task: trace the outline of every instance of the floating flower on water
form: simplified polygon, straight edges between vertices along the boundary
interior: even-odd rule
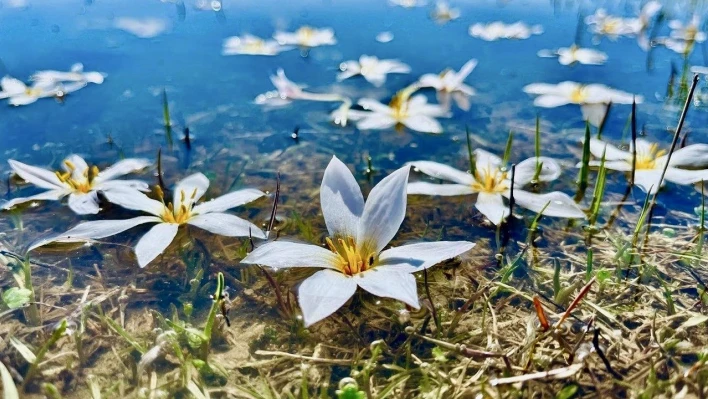
[[[389,0],[390,5],[399,6],[405,8],[410,8],[421,7],[426,5],[426,2],[422,0]]]
[[[470,110],[469,96],[475,95],[474,89],[464,83],[464,81],[477,65],[477,60],[471,59],[463,65],[458,73],[453,70],[448,68],[438,75],[432,74],[425,74],[420,78],[419,83],[421,87],[433,87],[437,92],[437,100],[444,109],[450,109],[450,97],[454,99],[458,107],[464,110]]]
[[[301,283],[298,289],[298,301],[303,312],[304,324],[308,326],[332,314],[351,298],[358,286],[377,296],[399,300],[417,309],[419,305],[415,278],[412,273],[431,267],[445,260],[453,258],[473,248],[475,244],[470,242],[434,242],[406,245],[382,251],[396,234],[405,216],[406,208],[406,189],[409,172],[409,166],[401,168],[385,178],[371,190],[366,203],[356,180],[347,167],[334,156],[325,171],[321,186],[320,197],[322,211],[328,230],[327,249],[317,245],[280,241],[272,241],[257,248],[240,262],[247,264],[258,264],[275,268],[312,267],[325,269],[315,273]]]
[[[646,3],[642,8],[637,18],[625,19],[625,22],[633,34],[637,35],[637,39],[640,47],[646,51],[650,49],[650,42],[647,33],[653,19],[662,8],[662,4],[657,1],[653,0]]]
[[[8,98],[9,104],[15,106],[27,105],[33,103],[42,98],[62,96],[70,92],[75,91],[85,86],[85,83],[79,82],[63,85],[44,82],[37,82],[30,87],[21,81],[12,77],[6,76],[0,80],[0,85],[3,89],[0,92],[0,99]]]
[[[362,55],[358,61],[346,61],[339,66],[341,71],[337,76],[337,80],[341,81],[357,75],[361,75],[369,82],[378,87],[382,86],[386,80],[386,75],[390,73],[409,73],[411,69],[409,66],[397,60],[391,59],[387,59],[381,60],[374,56]]]
[[[443,24],[456,19],[460,17],[460,13],[459,9],[454,8],[450,8],[448,3],[444,1],[438,1],[435,5],[435,9],[431,13],[432,18],[437,22]]]
[[[478,23],[469,27],[469,34],[474,37],[489,41],[495,41],[501,39],[527,39],[534,35],[538,35],[543,33],[543,27],[540,25],[529,26],[520,21],[512,24],[508,24],[499,21],[486,24]]]
[[[585,23],[591,27],[591,32],[597,35],[605,36],[612,40],[617,40],[620,36],[627,35],[631,35],[635,33],[632,25],[626,20],[620,17],[608,15],[605,9],[601,8],[596,10],[595,14],[585,17]]]
[[[542,50],[537,53],[541,57],[553,57],[557,56],[560,64],[565,65],[571,65],[576,63],[588,65],[603,65],[607,60],[607,54],[600,51],[588,48],[581,48],[574,44],[569,47],[563,47],[556,50]]]
[[[161,190],[157,189],[160,201],[149,198],[142,192],[125,188],[105,191],[104,194],[109,201],[128,209],[142,211],[152,215],[123,220],[104,220],[83,222],[59,236],[39,241],[31,246],[30,250],[53,242],[62,243],[79,242],[108,237],[142,224],[157,223],[140,239],[135,248],[135,252],[140,267],[144,267],[162,253],[173,240],[181,225],[191,225],[219,235],[231,237],[248,237],[265,238],[265,234],[255,225],[234,215],[223,213],[227,210],[253,201],[265,195],[261,190],[251,189],[244,189],[232,192],[208,201],[197,204],[209,186],[209,180],[200,172],[184,178],[175,186],[173,202],[166,202]]]
[[[319,29],[308,26],[303,26],[293,33],[279,31],[274,34],[274,39],[282,45],[295,45],[309,48],[327,45],[332,45],[336,44],[336,39],[334,35],[334,31],[330,28]]]
[[[258,55],[273,56],[278,54],[283,51],[290,50],[294,47],[290,46],[281,46],[276,40],[265,40],[249,34],[245,34],[239,37],[235,35],[224,40],[222,55]]]
[[[475,207],[495,225],[502,223],[509,216],[509,206],[504,204],[503,198],[510,198],[511,172],[503,167],[501,158],[478,148],[475,153],[475,176],[446,165],[430,161],[418,161],[410,163],[414,169],[437,179],[442,179],[454,182],[454,184],[436,184],[425,182],[414,182],[408,184],[408,194],[448,196],[478,194]],[[551,181],[560,177],[561,169],[555,160],[545,157],[525,159],[516,166],[514,180],[514,201],[516,205],[538,213],[543,210],[543,215],[568,218],[585,218],[585,214],[571,198],[562,192],[552,192],[544,194],[537,194],[522,190],[525,185],[531,183],[536,173],[537,164],[541,165],[538,181]]]
[[[392,32],[388,31],[383,31],[385,32],[381,32],[376,36],[375,40],[378,42],[382,43],[386,43],[391,42],[394,38],[394,36]]]
[[[679,184],[694,184],[708,179],[708,144],[693,144],[677,150],[673,153],[664,177],[665,180]],[[646,192],[653,194],[659,190],[659,181],[667,159],[667,150],[661,150],[658,144],[639,138],[636,141],[636,165],[634,179],[634,183]],[[624,151],[606,142],[596,139],[590,139],[590,150],[593,156],[600,159],[605,152],[605,169],[626,172],[631,172],[633,163],[633,147],[630,145],[630,151]],[[590,166],[600,166],[601,161],[591,161]]]
[[[95,166],[89,167],[85,160],[77,155],[71,155],[62,162],[62,172],[55,172],[26,164],[13,160],[8,161],[14,172],[24,180],[38,187],[49,190],[33,196],[13,199],[3,204],[1,209],[9,209],[18,204],[32,201],[45,200],[59,200],[68,195],[68,205],[76,214],[95,214],[99,212],[98,192],[105,194],[113,190],[129,188],[136,192],[139,190],[148,191],[147,183],[136,180],[116,180],[118,177],[141,170],[149,166],[151,162],[145,159],[125,159],[101,171]]]
[[[687,56],[693,49],[696,43],[700,43],[705,42],[708,37],[705,32],[700,31],[701,20],[698,15],[694,15],[691,20],[686,24],[678,20],[673,20],[669,22],[669,26],[672,30],[669,38],[658,38],[657,42],[663,45],[674,52]]]
[[[164,20],[156,18],[138,18],[123,17],[115,19],[114,26],[119,29],[120,29],[140,38],[154,38],[168,29],[168,23]]]
[[[32,75],[30,79],[40,85],[45,86],[50,86],[60,84],[66,82],[71,82],[87,84],[87,83],[102,84],[105,78],[103,74],[98,72],[84,72],[84,66],[80,63],[75,63],[71,68],[69,72],[50,70],[39,71]]]
[[[601,84],[583,84],[569,81],[565,81],[557,84],[536,83],[528,85],[523,88],[524,92],[538,96],[534,101],[534,105],[545,108],[553,108],[570,104],[576,104],[580,105],[584,120],[588,121],[595,126],[599,126],[605,115],[608,103],[619,104],[631,104],[633,100],[640,104],[644,97],[613,89]]]
[[[431,133],[442,133],[442,125],[434,118],[443,117],[449,117],[449,112],[439,105],[428,104],[426,97],[421,94],[410,97],[420,86],[413,85],[395,94],[388,106],[376,100],[366,98],[359,100],[358,104],[368,111],[356,116],[358,129],[375,130],[387,129],[396,126],[404,126],[416,131]]]

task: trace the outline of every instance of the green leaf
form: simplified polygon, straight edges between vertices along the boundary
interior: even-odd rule
[[[32,294],[31,290],[25,288],[13,287],[2,293],[2,299],[5,304],[11,309],[17,309],[22,307],[29,303],[31,298]]]
[[[562,389],[558,392],[555,398],[558,399],[569,399],[573,397],[574,397],[577,392],[578,388],[577,385],[568,385]]]

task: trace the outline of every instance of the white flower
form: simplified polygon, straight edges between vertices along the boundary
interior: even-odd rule
[[[438,1],[435,6],[435,8],[432,12],[431,15],[434,20],[439,23],[443,23],[443,24],[456,19],[460,17],[460,13],[459,9],[455,8],[450,8],[447,2],[443,1]]]
[[[413,130],[429,133],[442,133],[442,127],[435,117],[449,117],[449,112],[438,105],[428,104],[425,96],[421,94],[410,97],[413,91],[418,88],[414,85],[397,93],[392,99],[389,105],[385,105],[376,100],[366,98],[359,100],[358,104],[368,111],[356,116],[358,128],[364,130],[379,130],[386,129],[396,126],[405,126]]]
[[[486,24],[478,23],[469,27],[469,34],[474,37],[489,41],[495,41],[501,39],[527,39],[533,35],[538,35],[544,32],[541,25],[528,26],[522,22],[518,22],[508,25],[502,22],[498,21]]]
[[[645,51],[649,50],[650,46],[649,38],[647,34],[648,29],[651,24],[654,17],[662,8],[662,4],[657,1],[653,0],[646,3],[642,8],[637,18],[626,19],[625,22],[633,34],[637,35],[637,39],[640,47]]]
[[[277,31],[273,36],[276,41],[282,45],[296,45],[309,48],[326,45],[333,45],[337,43],[332,29],[328,28],[319,29],[308,26],[303,26],[293,33]]]
[[[585,17],[585,23],[591,26],[591,30],[594,34],[599,35],[606,36],[612,40],[616,40],[619,36],[634,34],[634,30],[631,24],[626,20],[620,17],[608,15],[605,9],[600,8],[592,15]]]
[[[476,95],[474,89],[463,82],[477,65],[477,59],[471,59],[464,64],[458,73],[451,69],[446,69],[438,75],[432,74],[425,74],[419,80],[420,87],[433,87],[437,92],[437,97],[438,101],[444,109],[450,109],[450,97],[454,99],[458,107],[464,110],[469,110],[470,106],[469,100],[469,96]]]
[[[697,14],[694,14],[691,20],[685,24],[678,20],[673,20],[669,22],[669,26],[672,30],[670,36],[672,39],[681,40],[688,42],[696,42],[700,43],[706,41],[707,36],[705,32],[700,32],[701,20]]]
[[[32,75],[30,79],[40,85],[47,86],[52,86],[66,82],[83,83],[84,85],[88,83],[102,84],[105,78],[103,74],[98,72],[83,72],[83,64],[79,63],[75,63],[69,72],[50,70],[39,71]]]
[[[665,174],[665,180],[680,184],[694,184],[708,179],[708,144],[694,144],[674,151]],[[653,194],[659,190],[659,180],[666,164],[667,154],[666,150],[660,150],[658,144],[649,142],[638,137],[637,142],[635,177],[634,183],[646,192]],[[631,172],[633,161],[633,151],[630,145],[630,151],[624,151],[603,141],[596,139],[590,139],[590,150],[593,156],[600,159],[605,152],[605,167],[610,170],[626,172]],[[590,166],[600,166],[601,161],[591,161]]]
[[[543,57],[552,57],[557,56],[560,64],[565,65],[569,65],[577,63],[588,65],[603,65],[607,60],[607,54],[600,51],[588,48],[581,48],[574,44],[569,47],[563,47],[556,50],[542,50],[538,52],[538,56]]]
[[[614,104],[631,104],[633,100],[640,104],[644,97],[610,88],[604,85],[598,84],[583,84],[569,81],[565,81],[557,84],[536,83],[525,86],[523,89],[526,93],[539,96],[534,101],[534,105],[545,108],[553,108],[569,104],[576,104],[580,105],[584,120],[588,121],[593,125],[597,126],[601,123],[606,111],[606,105],[611,102]]]
[[[358,61],[346,61],[339,66],[341,71],[337,76],[337,81],[341,81],[357,75],[361,75],[369,82],[378,87],[382,86],[386,80],[386,75],[390,73],[409,73],[411,69],[409,66],[395,59],[387,59],[381,60],[374,56],[362,55]]]
[[[475,175],[455,169],[446,165],[430,161],[418,161],[410,163],[414,169],[435,178],[451,181],[455,184],[436,184],[425,182],[416,182],[408,184],[408,194],[448,196],[478,194],[475,207],[495,225],[503,222],[509,216],[509,206],[504,204],[503,198],[510,198],[511,172],[503,168],[502,161],[499,157],[478,148],[475,152]],[[560,177],[561,169],[554,159],[544,157],[526,159],[516,165],[514,179],[514,201],[516,205],[538,213],[545,207],[543,215],[568,218],[585,218],[585,214],[571,198],[562,192],[552,192],[544,194],[536,194],[522,190],[522,187],[531,182],[535,174],[537,163],[541,163],[540,181],[551,181]]]
[[[396,234],[405,216],[406,210],[406,189],[409,172],[409,166],[401,168],[385,178],[371,190],[366,203],[356,180],[347,167],[334,156],[325,171],[320,192],[321,207],[328,231],[327,249],[322,246],[281,241],[272,241],[257,248],[240,262],[246,264],[257,264],[277,268],[292,268],[311,267],[325,269],[315,273],[298,286],[298,298],[306,327],[321,320],[333,313],[348,301],[359,287],[374,295],[399,300],[417,309],[419,305],[415,278],[412,273],[426,269],[442,261],[453,258],[473,248],[475,244],[468,242],[434,242],[406,245],[382,251]]]
[[[122,17],[115,20],[114,25],[117,29],[123,30],[140,38],[152,38],[157,36],[164,32],[168,28],[168,24],[165,20],[156,18],[138,18]]]
[[[258,55],[273,56],[278,54],[283,51],[289,50],[293,48],[292,46],[281,46],[276,40],[264,40],[255,36],[247,34],[245,34],[240,37],[234,36],[225,39],[222,51],[222,55]]]
[[[8,98],[9,104],[15,106],[27,105],[36,102],[39,98],[53,97],[77,90],[85,85],[85,83],[66,85],[69,87],[64,90],[65,86],[61,85],[41,83],[36,83],[30,87],[21,81],[12,77],[6,76],[0,80],[0,86],[2,86],[2,91],[0,91],[0,99]]]
[[[426,2],[423,0],[389,0],[390,5],[399,6],[405,8],[411,8],[420,7],[426,5]]]
[[[62,243],[79,242],[103,238],[117,234],[136,226],[148,223],[157,223],[140,239],[135,248],[135,252],[140,267],[144,267],[162,253],[173,240],[181,225],[191,225],[219,235],[231,237],[246,237],[250,235],[264,240],[265,235],[257,226],[234,215],[223,213],[227,210],[253,201],[263,196],[264,192],[254,189],[244,189],[229,193],[209,201],[196,204],[206,191],[210,181],[201,173],[195,173],[178,182],[174,190],[173,202],[165,203],[164,197],[159,201],[149,198],[139,191],[127,189],[109,190],[104,193],[109,201],[128,209],[142,211],[152,215],[123,220],[104,220],[84,222],[58,236],[40,241],[30,246],[31,250],[52,242]]]
[[[14,172],[24,180],[38,187],[49,190],[33,196],[13,199],[3,204],[1,209],[9,209],[18,204],[38,200],[59,200],[68,195],[68,205],[76,214],[95,214],[99,212],[98,192],[105,194],[113,190],[129,188],[130,189],[148,191],[147,183],[135,180],[116,180],[116,178],[148,167],[152,163],[145,159],[123,159],[112,166],[101,171],[95,166],[89,167],[83,158],[77,155],[70,155],[62,163],[63,172],[55,172],[26,164],[13,160],[8,161]]]

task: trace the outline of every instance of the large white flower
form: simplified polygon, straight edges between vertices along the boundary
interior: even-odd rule
[[[27,105],[35,102],[41,98],[61,96],[67,93],[75,91],[85,86],[86,82],[73,82],[66,85],[43,82],[36,82],[31,87],[19,80],[5,75],[0,81],[0,86],[2,86],[2,91],[0,91],[0,99],[8,98],[9,104],[15,106]]]
[[[334,156],[325,171],[321,186],[320,197],[322,212],[328,229],[327,248],[321,246],[281,241],[272,241],[257,248],[240,262],[247,264],[259,264],[275,268],[312,267],[325,269],[315,273],[301,283],[298,289],[298,300],[303,313],[304,323],[308,326],[332,314],[349,300],[359,287],[377,296],[397,299],[417,309],[419,305],[415,278],[412,273],[426,269],[442,261],[453,258],[473,248],[475,244],[468,242],[434,242],[406,245],[382,251],[396,234],[405,216],[406,210],[406,189],[409,172],[409,166],[401,168],[385,178],[371,190],[366,203],[356,180],[347,167]]]
[[[273,36],[276,41],[282,45],[295,45],[309,48],[327,45],[332,45],[336,44],[336,39],[334,35],[334,31],[330,28],[319,29],[308,26],[303,26],[294,32],[286,32],[278,31]]]
[[[429,133],[442,133],[442,127],[435,117],[449,117],[449,112],[439,105],[428,104],[426,97],[422,94],[411,96],[418,86],[414,85],[398,92],[392,99],[389,105],[385,105],[376,100],[366,98],[359,100],[358,104],[368,112],[359,112],[356,116],[350,115],[351,119],[356,120],[358,128],[364,130],[377,130],[388,129],[392,127],[404,126],[417,131]]]
[[[577,47],[579,46],[574,44],[569,47],[563,47],[556,50],[542,50],[537,53],[541,57],[553,57],[557,56],[560,64],[565,65],[571,65],[576,63],[588,65],[601,65],[605,63],[608,57],[606,53],[594,49]]]
[[[598,127],[605,117],[607,103],[620,104],[631,104],[633,100],[637,103],[643,102],[643,97],[614,89],[600,84],[583,84],[569,81],[565,81],[557,84],[535,83],[523,87],[524,92],[534,95],[538,95],[534,101],[534,105],[545,108],[553,108],[570,104],[580,105],[583,119]]]
[[[540,25],[529,26],[520,21],[512,24],[508,24],[498,21],[486,24],[478,23],[470,26],[468,31],[471,36],[482,39],[486,41],[495,41],[501,39],[527,39],[534,35],[538,35],[543,33],[543,27]]]
[[[438,23],[443,24],[456,19],[460,17],[460,13],[459,9],[455,8],[451,8],[447,2],[443,1],[438,1],[435,5],[435,9],[431,13],[432,18]]]
[[[612,40],[616,40],[621,36],[635,34],[632,22],[619,17],[608,15],[605,9],[599,7],[594,14],[586,17],[584,22],[591,27],[591,30],[594,34],[608,37]]]
[[[121,176],[141,170],[149,166],[151,162],[145,159],[124,159],[101,171],[95,166],[89,167],[85,160],[77,155],[70,155],[62,163],[63,172],[55,172],[26,164],[13,160],[8,161],[14,172],[24,180],[38,187],[49,190],[33,196],[13,199],[2,204],[2,209],[9,209],[18,204],[31,201],[48,200],[59,200],[68,195],[68,205],[76,214],[95,214],[99,212],[98,192],[105,194],[113,190],[128,188],[134,190],[149,191],[147,183],[136,180],[116,180]]]
[[[141,224],[156,223],[138,242],[135,248],[135,252],[140,267],[144,267],[162,253],[173,240],[181,225],[191,225],[219,235],[231,237],[244,237],[251,236],[264,239],[266,235],[254,224],[236,216],[223,212],[229,209],[254,201],[266,194],[256,189],[244,189],[232,192],[208,201],[197,204],[208,188],[209,180],[202,173],[196,173],[181,180],[174,189],[173,202],[166,202],[160,191],[161,200],[157,201],[136,190],[124,189],[109,190],[104,193],[108,200],[125,208],[148,213],[152,216],[141,216],[124,220],[103,220],[84,222],[58,236],[42,240],[32,245],[29,250],[54,242],[61,243],[80,242],[103,238],[117,234]]]
[[[30,79],[31,80],[43,86],[52,86],[64,83],[65,82],[102,84],[105,78],[103,74],[99,72],[84,72],[84,67],[82,63],[73,64],[69,72],[50,70],[39,71],[32,75]]]
[[[337,76],[337,81],[341,81],[357,75],[361,75],[369,82],[378,87],[382,86],[386,80],[386,75],[390,73],[408,73],[412,70],[409,66],[395,59],[387,59],[381,60],[374,56],[362,55],[358,61],[346,61],[339,66],[341,71]]]
[[[293,49],[295,47],[289,46],[283,46],[274,40],[265,40],[249,34],[245,34],[241,36],[233,36],[225,39],[223,44],[222,55],[258,55],[273,56],[279,54],[280,52]]]
[[[664,179],[678,184],[694,184],[708,179],[708,144],[694,144],[674,151],[668,166]],[[636,141],[637,147],[634,183],[645,191],[654,194],[659,190],[659,180],[666,164],[667,154],[666,150],[660,150],[658,144],[649,142],[639,137]],[[606,142],[596,139],[590,139],[590,150],[593,156],[599,159],[605,154],[605,165],[607,169],[631,173],[633,161],[633,151],[630,145],[630,151],[624,151]],[[590,166],[600,166],[601,160],[590,161]]]
[[[501,224],[509,216],[509,206],[504,204],[503,198],[510,198],[511,176],[510,170],[504,169],[501,158],[478,148],[475,152],[475,176],[446,165],[430,161],[418,161],[410,163],[416,170],[435,178],[450,181],[454,184],[437,184],[426,182],[413,182],[408,185],[408,194],[447,196],[478,194],[475,207],[494,224]],[[514,179],[514,201],[516,205],[538,213],[545,208],[543,215],[568,218],[585,218],[585,214],[569,196],[561,192],[552,192],[544,194],[535,194],[521,189],[531,182],[535,175],[537,164],[541,163],[540,181],[552,181],[560,176],[561,169],[555,160],[545,157],[527,159],[516,165]]]
[[[458,107],[464,110],[469,110],[470,106],[469,97],[475,94],[475,90],[471,87],[465,84],[464,81],[477,65],[477,59],[471,59],[464,64],[458,73],[453,70],[448,68],[438,75],[434,74],[425,74],[419,80],[420,87],[433,87],[437,92],[437,100],[444,109],[450,109],[450,97],[454,99]]]

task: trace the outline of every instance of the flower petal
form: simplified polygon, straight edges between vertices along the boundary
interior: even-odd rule
[[[377,113],[386,114],[390,114],[392,111],[390,107],[376,100],[368,98],[363,98],[358,101],[358,104],[367,110]]]
[[[693,145],[689,145],[683,148],[677,150],[673,153],[669,164],[670,166],[679,167],[704,168],[708,165],[708,144],[695,144]]]
[[[404,125],[410,129],[421,132],[438,134],[443,132],[441,124],[433,118],[425,115],[412,115],[405,119]]]
[[[455,184],[437,184],[425,182],[412,182],[407,185],[407,194],[412,195],[448,196],[467,195],[472,194],[475,192],[469,185]]]
[[[364,77],[366,80],[376,87],[380,87],[385,83],[386,79],[386,74],[384,73],[367,73]]]
[[[607,110],[607,105],[603,103],[597,104],[581,104],[580,107],[582,115],[584,120],[588,122],[593,126],[601,126],[602,122],[605,117]]]
[[[214,212],[222,212],[235,207],[249,203],[266,195],[262,191],[252,188],[248,188],[228,193],[195,206],[194,205],[193,212],[197,214],[204,214]]]
[[[96,191],[92,191],[88,193],[81,193],[75,192],[70,194],[68,200],[68,205],[72,211],[79,215],[93,214],[97,214],[100,210]]]
[[[398,271],[389,271],[384,268],[375,268],[356,275],[352,278],[357,285],[370,293],[380,297],[391,298],[401,301],[416,309],[420,308],[415,277],[410,273]]]
[[[659,180],[662,174],[662,170],[645,170],[637,169],[635,172],[635,178],[634,185],[638,186],[650,194],[655,194],[659,189]],[[666,182],[662,182],[662,186]]]
[[[136,190],[145,192],[149,192],[150,190],[149,186],[146,182],[138,180],[109,180],[96,185],[95,183],[94,188],[98,191],[103,192],[109,190],[115,189],[132,190]]]
[[[452,93],[452,96],[456,103],[459,108],[465,111],[469,110],[471,106],[470,101],[468,95],[460,91],[459,91]]]
[[[311,276],[303,281],[298,288],[298,302],[303,312],[304,324],[307,327],[327,317],[335,312],[349,300],[354,295],[357,285],[353,278],[332,270],[322,270],[315,273]]]
[[[129,158],[120,161],[98,173],[94,181],[97,183],[102,183],[120,176],[139,171],[151,165],[150,161],[146,159]]]
[[[482,149],[476,149],[473,153],[475,158],[475,162],[477,170],[484,169],[491,170],[502,167],[502,159],[495,155]]]
[[[131,210],[137,210],[149,213],[156,216],[161,216],[164,210],[166,209],[163,203],[149,198],[143,193],[133,189],[122,187],[118,187],[103,191],[103,194],[109,202]]]
[[[377,254],[387,245],[397,232],[405,216],[407,200],[406,189],[410,166],[406,165],[390,174],[378,183],[371,191],[367,199],[359,224],[357,235],[357,245],[372,245]]]
[[[690,184],[697,183],[703,181],[708,181],[708,170],[694,170],[680,169],[672,167],[668,167],[666,172],[665,179],[666,180],[679,184]]]
[[[393,127],[397,123],[395,119],[391,116],[379,113],[368,113],[370,114],[356,122],[357,127],[362,130],[380,130],[387,129]]]
[[[498,194],[489,194],[491,193],[480,192],[477,199],[475,206],[478,210],[490,220],[493,224],[497,225],[503,222],[509,216],[509,207],[504,204],[502,195]]]
[[[410,266],[408,272],[414,272],[431,267],[441,262],[455,257],[472,249],[477,244],[467,241],[440,241],[436,242],[427,242],[405,245],[388,249],[382,252],[379,257],[379,268],[384,269],[395,268],[400,271],[405,271],[400,266],[406,264]]]
[[[73,179],[79,180],[83,179],[89,167],[85,160],[80,156],[75,154],[71,154],[62,162],[61,166],[66,172],[70,172]],[[68,166],[71,165],[71,167]]]
[[[539,107],[548,108],[553,108],[565,105],[570,104],[570,99],[564,96],[560,96],[549,94],[541,95],[534,100],[534,105]]]
[[[158,256],[164,252],[166,248],[170,245],[177,233],[179,225],[174,223],[159,223],[154,226],[141,238],[135,248],[135,253],[140,267],[143,268]]]
[[[590,144],[590,150],[591,154],[597,158],[602,158],[604,152],[606,161],[632,161],[632,153],[621,150],[613,145],[603,141],[591,137]]]
[[[541,163],[541,169],[538,180],[547,182],[557,179],[561,174],[561,168],[557,161],[548,157],[533,157],[525,160],[516,165],[514,172],[514,181],[515,187],[521,187],[531,182],[535,174],[537,164]]]
[[[309,267],[334,269],[338,261],[338,255],[322,247],[314,245],[308,244],[284,241],[270,241],[258,247],[244,258],[240,263],[247,264],[257,264],[274,268]]]
[[[203,173],[196,173],[186,177],[177,183],[173,195],[173,203],[176,208],[179,204],[184,205],[189,209],[191,208],[193,203],[197,202],[205,193],[209,186],[209,180]],[[182,200],[182,193],[184,193],[184,203]]]
[[[559,191],[542,194],[531,193],[523,190],[514,189],[514,200],[517,205],[532,211],[538,213],[545,207],[543,214],[547,216],[569,218],[586,218],[585,214],[579,206],[567,195]]]
[[[321,185],[320,196],[321,208],[330,237],[341,236],[357,237],[358,223],[364,209],[364,199],[360,188],[355,178],[348,168],[334,155],[324,173]]]
[[[197,215],[188,220],[188,224],[201,228],[215,234],[230,237],[248,237],[249,234],[256,238],[265,239],[266,236],[257,225],[234,215],[216,212],[211,213]]]
[[[10,209],[16,205],[32,201],[49,200],[59,200],[68,194],[68,191],[63,189],[56,189],[47,191],[28,197],[24,197],[16,198],[0,203],[0,208],[5,210]]]
[[[416,161],[408,163],[414,167],[414,171],[418,171],[434,178],[447,180],[464,185],[470,185],[474,183],[474,179],[470,173],[458,170],[447,165],[431,161]]]
[[[59,188],[66,188],[65,184],[60,181],[56,174],[48,170],[25,164],[21,162],[13,160],[7,160],[14,172],[24,180],[38,187],[52,190]]]

